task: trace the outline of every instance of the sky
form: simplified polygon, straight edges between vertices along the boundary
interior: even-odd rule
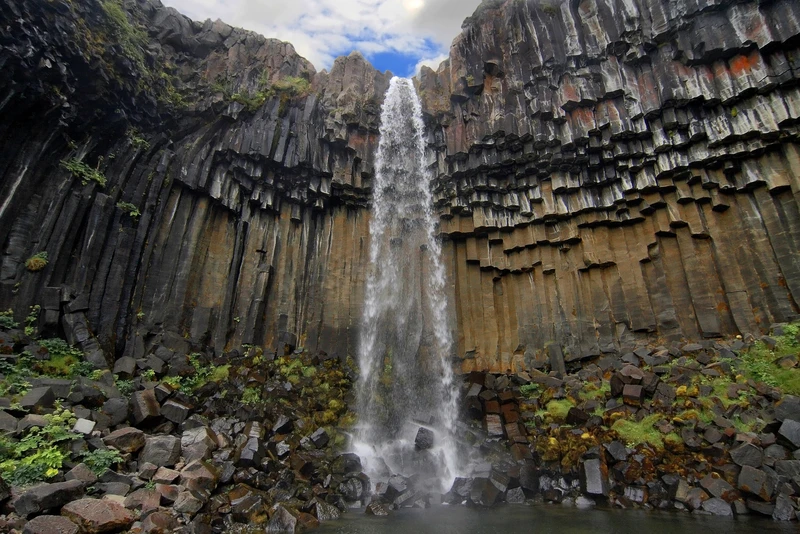
[[[436,68],[447,56],[450,44],[460,31],[462,21],[473,12],[481,0],[162,0],[164,4],[173,7],[194,20],[220,19],[229,24],[255,31],[267,37],[277,38],[292,43],[299,54],[309,60],[318,70],[329,69],[336,57],[358,50],[380,71],[391,70],[394,75],[407,76],[415,74],[423,64]]]

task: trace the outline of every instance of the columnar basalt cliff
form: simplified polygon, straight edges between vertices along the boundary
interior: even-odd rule
[[[425,68],[417,82],[427,115],[459,359],[464,370],[553,366],[635,346],[644,341],[690,339],[757,331],[796,315],[800,298],[800,153],[798,149],[800,8],[794,1],[485,1],[454,42],[450,59],[435,72]],[[330,72],[317,72],[288,45],[216,22],[195,23],[155,0],[88,0],[84,2],[3,0],[0,33],[0,242],[3,248],[0,305],[24,317],[30,305],[41,304],[43,328],[62,328],[101,362],[158,351],[162,358],[200,344],[220,352],[243,343],[354,354],[368,257],[369,200],[380,105],[392,74],[376,72],[358,53],[337,59]],[[26,268],[26,259],[46,251],[48,264],[36,272]]]
[[[452,46],[449,65],[422,74],[420,87],[427,110],[434,116],[442,232],[451,241],[450,260],[464,369],[504,369],[568,362],[628,348],[647,335],[667,340],[712,338],[725,334],[753,332],[796,316],[800,292],[800,196],[800,148],[797,143],[800,6],[795,2],[545,0],[522,2],[484,2]]]

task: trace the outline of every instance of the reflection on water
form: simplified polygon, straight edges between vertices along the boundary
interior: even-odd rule
[[[749,534],[798,533],[796,522],[774,522],[768,518],[743,516],[734,519],[683,513],[607,510],[584,510],[558,505],[530,506],[507,506],[489,510],[480,510],[461,506],[437,507],[426,510],[402,510],[385,519],[366,515],[360,510],[355,510],[343,515],[342,519],[324,524],[314,532],[321,534],[501,534],[522,533],[595,534],[626,534],[630,533],[653,534]]]

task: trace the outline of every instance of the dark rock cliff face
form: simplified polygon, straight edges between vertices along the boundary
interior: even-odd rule
[[[463,370],[543,366],[549,355],[577,360],[660,338],[670,341],[757,331],[795,316],[800,295],[800,148],[796,142],[800,104],[800,5],[790,1],[761,2],[622,0],[570,1],[484,2],[452,45],[450,61],[419,76],[419,87],[428,118],[458,344]],[[338,59],[330,71],[318,73],[287,44],[215,22],[195,23],[153,0],[110,0],[65,1],[3,0],[0,4],[0,228],[0,308],[13,307],[20,319],[34,303],[43,305],[42,328],[64,328],[82,345],[109,360],[124,355],[141,356],[161,345],[175,352],[206,345],[219,352],[237,344],[297,345],[354,355],[367,262],[370,180],[381,102],[391,74],[377,72],[358,54]],[[46,250],[49,263],[39,272],[26,269],[26,259]],[[75,170],[76,162],[106,178],[104,187]]]

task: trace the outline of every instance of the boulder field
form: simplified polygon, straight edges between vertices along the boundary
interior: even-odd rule
[[[0,401],[0,529],[11,532],[129,532],[134,533],[297,532],[337,518],[343,513],[391,516],[395,509],[446,504],[480,507],[558,504],[563,506],[635,508],[727,516],[751,514],[782,521],[796,521],[800,512],[800,339],[797,325],[783,325],[760,339],[733,339],[693,344],[639,347],[634,353],[607,355],[581,367],[514,373],[473,372],[462,376],[461,414],[456,437],[464,469],[445,492],[433,490],[420,474],[391,472],[388,468],[366,473],[362,459],[348,450],[347,434],[357,420],[349,407],[356,373],[354,362],[300,349],[278,355],[248,346],[215,359],[201,353],[175,354],[169,362],[152,359],[124,362],[113,371],[92,369],[73,352],[74,361],[64,357],[66,343],[32,338],[16,329],[0,331],[1,396]],[[437,437],[421,428],[408,465],[425,465]]]

